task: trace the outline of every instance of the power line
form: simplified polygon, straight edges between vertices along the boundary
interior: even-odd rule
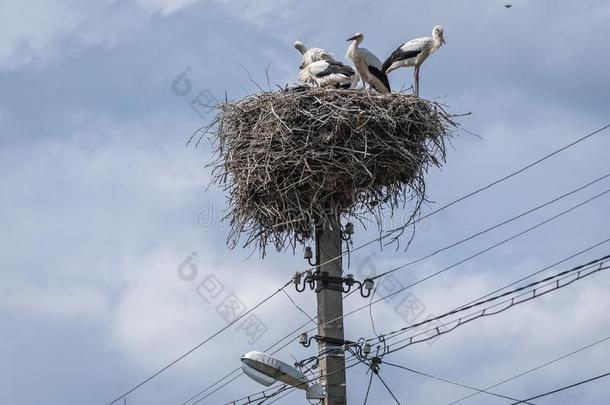
[[[279,397],[275,399],[270,402],[269,401],[269,405],[270,405],[276,402],[290,394],[296,391],[298,389],[294,388],[290,388],[292,389],[287,390],[287,392]]]
[[[578,139],[527,165],[491,183],[461,197],[445,205],[418,219],[417,223],[433,215],[462,201],[505,181],[537,165],[571,147],[599,133],[604,131],[610,127],[610,123],[601,128]],[[404,231],[409,226],[407,224],[395,229],[393,232],[400,231],[404,232]]]
[[[448,313],[428,319],[424,321],[404,327],[397,333],[402,333],[407,331],[441,319],[445,317],[450,313],[453,314],[465,307],[471,307],[471,305],[481,301],[509,287],[517,284],[522,281],[526,280],[540,273],[555,267],[567,261],[583,254],[593,249],[609,242],[610,242],[610,238],[608,238],[603,241],[595,244],[589,247],[556,262],[524,277],[501,288],[495,290],[456,308]],[[591,261],[585,264],[573,267],[572,270],[577,270],[586,268],[598,263],[605,258],[599,258]]]
[[[460,318],[435,327],[393,343],[395,345],[401,343],[408,342],[397,348],[387,350],[386,354],[392,353],[403,349],[414,344],[425,342],[452,331],[479,318],[496,315],[505,311],[515,306],[541,297],[549,293],[567,286],[575,282],[598,272],[608,270],[610,266],[596,268],[585,274],[577,273],[577,277],[562,285],[559,281],[569,278],[573,275],[569,274],[560,279],[548,283],[539,288],[535,288],[520,294],[514,297],[464,316]],[[500,306],[505,304],[506,306],[494,312],[490,312],[489,310]],[[418,340],[413,339],[422,335],[428,336]],[[520,297],[526,297],[519,301],[515,299]],[[447,327],[452,324],[456,324],[451,327]],[[369,341],[374,340],[375,338],[366,340]],[[444,327],[448,329],[440,330]]]
[[[579,278],[583,278],[595,272],[599,271],[604,262],[610,260],[610,254],[592,261],[584,265],[580,265],[526,285],[504,293],[491,297],[488,294],[473,302],[458,307],[443,314],[402,328],[396,331],[386,333],[379,336],[394,338],[397,335],[402,334],[410,330],[418,328],[428,323],[431,323],[462,312],[487,304],[491,303],[526,290],[530,290],[543,284],[547,285],[556,280],[562,280],[575,273],[579,274]],[[589,268],[593,268],[598,265],[601,267],[589,273],[584,276],[580,276],[580,272],[587,270]],[[563,286],[556,285],[558,288]],[[368,341],[374,340],[370,338]]]
[[[196,399],[215,386],[229,377],[236,372],[241,371],[240,366],[220,379],[205,388],[181,404],[182,405],[186,405],[195,400],[197,401],[191,403],[194,405],[209,397],[216,392],[225,387],[243,375],[243,372],[240,372],[239,375],[226,382],[203,397],[196,400]],[[272,349],[283,341],[291,337],[294,337],[279,348],[272,352],[271,354],[275,354],[282,350],[290,344],[297,338],[293,336],[296,332],[298,332],[309,323],[313,321],[314,323],[318,316],[314,316],[312,320],[304,323],[280,339],[264,350],[266,352]],[[343,298],[346,298],[357,290],[353,290]]]
[[[521,218],[561,200],[577,193],[609,177],[610,177],[610,172],[581,186],[541,204],[535,207],[485,229],[430,253],[419,258],[408,262],[393,268],[370,278],[373,280],[378,279],[426,260],[440,253],[460,245]],[[376,283],[369,301],[369,315],[373,332],[376,334],[374,318],[372,311],[372,303],[376,294],[377,290],[381,284],[381,281]]]
[[[365,404],[367,403],[370,390],[372,382],[373,376],[373,374],[375,373],[371,372],[368,383],[367,387],[364,401],[363,405],[367,405]]]
[[[563,387],[541,394],[528,398],[527,401],[533,400],[547,396],[552,395],[559,392],[573,388],[577,386],[592,382],[597,380],[603,378],[610,376],[610,372],[603,374],[584,380]],[[515,405],[523,403],[525,401],[518,401],[509,405]]]
[[[315,320],[304,310],[298,305],[296,303],[287,291],[283,290],[282,290],[287,297],[297,310],[304,314],[311,322],[315,324]]]
[[[278,386],[272,387],[266,389],[249,395],[236,400],[224,403],[223,405],[245,405],[250,404],[256,401],[259,401],[263,399],[269,398],[277,394],[274,392],[269,394],[268,392],[274,389],[282,388],[284,386]],[[242,403],[241,401],[247,401]]]
[[[547,293],[566,286],[576,281],[595,273],[606,269],[610,267],[599,267],[598,269],[582,275],[583,268],[588,265],[581,265],[569,270],[567,270],[558,274],[530,284],[526,286],[517,289],[508,293],[504,293],[498,296],[468,307],[461,307],[461,312],[482,304],[492,302],[500,298],[505,297],[532,287],[536,287],[543,283],[547,282],[547,286],[555,283],[555,287],[549,290],[536,294],[533,296],[520,301],[515,302],[515,297],[511,301],[511,305],[499,311],[485,314],[488,309],[502,304],[502,303],[494,305],[483,310],[480,315],[464,322],[460,319],[458,322],[458,326],[466,323],[483,316],[488,316],[502,312],[515,305],[531,300],[531,299],[541,297]],[[576,271],[579,272],[577,278],[565,284],[561,285],[559,281],[567,278]],[[387,351],[390,353],[401,349],[412,344],[420,342],[418,341],[413,342],[412,337],[410,339],[410,343],[398,349]],[[589,267],[603,260],[610,258],[610,255],[603,258],[590,262]],[[458,309],[436,318],[437,319],[450,315],[455,314]],[[392,331],[391,333],[385,334],[384,337],[397,333]],[[520,295],[521,296],[529,295],[529,291]],[[413,324],[410,328],[418,326]],[[405,329],[403,329],[396,332],[401,332]],[[348,368],[354,365],[353,363]],[[454,327],[450,330],[456,329]],[[379,340],[379,337],[375,338]],[[423,333],[430,332],[428,331]],[[448,325],[446,324],[442,326]],[[477,390],[476,388],[472,388]]]
[[[539,227],[588,203],[610,192],[610,190],[608,190],[591,198],[556,215],[504,240],[462,260],[427,277],[411,284],[404,288],[380,298],[372,303],[371,304],[372,305],[381,301],[389,297],[397,294],[404,290],[422,282],[467,261],[495,248]],[[343,315],[344,318],[355,313],[369,306],[369,304],[367,304]],[[313,328],[306,331],[309,332],[314,330],[317,328]],[[330,322],[335,321],[333,320],[335,319],[327,321]],[[488,315],[480,315],[484,317]]]
[[[545,220],[495,244],[468,257],[457,262],[450,266],[444,268],[404,287],[392,293],[378,299],[370,304],[371,305],[390,297],[398,294],[403,291],[439,275],[485,253],[526,234],[556,219],[573,211],[578,208],[583,206],[609,193],[610,193],[610,189],[607,190],[592,197],[586,200]],[[363,308],[369,305],[367,305],[360,308]]]
[[[570,191],[543,203],[535,207],[485,229],[458,241],[448,245],[433,252],[405,264],[403,264],[373,277],[370,278],[374,280],[384,276],[418,263],[434,256],[442,252],[450,249],[492,231],[539,210],[577,193],[609,177],[610,177],[610,172],[589,182],[584,185]]]
[[[280,288],[251,308],[210,336],[202,341],[192,348],[144,380],[110,402],[108,405],[111,405],[130,394],[156,377],[207,343],[224,331],[268,301],[289,285],[291,281],[289,281]]]
[[[192,402],[192,405],[196,404],[209,397],[216,392],[228,385],[244,374],[241,371],[241,367],[238,367],[223,377],[212,384],[208,386],[184,402],[180,405],[185,405]],[[303,324],[286,335],[265,349],[263,350],[266,352],[272,349],[279,344],[285,340],[293,336],[297,332],[307,325],[312,321],[308,321]],[[240,372],[238,375],[215,389],[206,395],[201,398],[197,399],[197,398],[205,393],[209,390],[235,373],[236,372]],[[276,350],[270,354],[274,354],[282,350],[294,341],[295,337],[291,338],[293,339],[287,341],[286,343]]]
[[[490,386],[485,388],[485,390],[488,390],[514,380],[555,363],[559,361],[563,360],[588,349],[610,340],[610,336],[609,336],[602,339],[592,343],[568,353],[558,357],[522,372],[509,378],[503,380]],[[472,394],[462,397],[448,404],[448,405],[452,405],[477,395],[480,393],[472,393]]]
[[[197,400],[199,402],[207,398],[219,390],[223,388],[243,375],[243,371],[241,371],[241,367],[238,367],[232,371],[213,383],[214,384],[209,385],[199,392],[187,400],[180,405],[185,405],[191,403],[195,404],[196,402],[191,402],[196,400],[197,398],[205,393],[221,382],[228,378],[235,373],[238,372],[237,376],[233,377],[228,381],[201,398]]]
[[[404,366],[388,362],[383,359],[383,364],[384,364],[408,371],[415,374],[423,376],[439,381],[447,383],[464,388],[476,391],[478,393],[484,393],[493,396],[514,401],[518,401],[518,399],[503,395],[491,392],[485,389],[481,389],[471,386],[460,383],[426,373]],[[529,402],[525,401],[526,404],[533,405]]]
[[[344,318],[362,310],[368,307],[400,293],[412,287],[439,275],[481,255],[507,243],[538,228],[591,202],[609,193],[610,193],[610,189],[609,189],[588,199],[541,222],[490,246],[470,256],[425,277],[374,301],[373,302],[357,308],[335,319],[332,319],[326,322],[332,322],[343,317]],[[309,332],[315,330],[315,327],[306,331]]]
[[[262,404],[268,400],[278,395],[287,390],[288,386],[284,385],[274,392],[273,394],[266,396],[260,400],[257,404],[258,405]]]
[[[534,288],[519,294],[514,297],[489,306],[460,318],[409,337],[396,342],[394,344],[400,343],[408,341],[408,343],[396,349],[388,350],[388,353],[395,352],[413,344],[420,343],[437,337],[452,331],[457,328],[475,320],[484,317],[496,315],[505,311],[515,306],[541,297],[549,293],[567,286],[579,280],[601,271],[607,270],[610,266],[601,267],[600,266],[583,275],[580,271],[576,274],[576,278],[561,285],[562,280],[572,277],[572,273],[563,277],[545,284],[540,287]],[[420,340],[413,340],[415,337],[426,334],[430,335],[428,337]],[[507,305],[493,313],[488,310],[502,306]],[[454,324],[454,326],[445,330],[441,331],[441,328]],[[403,330],[390,338],[394,338],[399,334],[404,333]],[[515,298],[526,297],[520,301]],[[435,333],[431,337],[430,333]]]
[[[607,190],[578,204],[528,228],[508,238],[503,240],[456,263],[421,279],[413,283],[373,302],[373,304],[391,296],[393,296],[405,290],[430,279],[456,267],[466,262],[515,239],[538,228],[591,202],[609,193],[610,193],[610,189]]]
[[[457,309],[463,308],[482,300],[519,283],[560,265],[566,262],[607,243],[610,242],[610,237],[604,240],[588,247],[545,267],[519,279],[494,290],[478,298],[474,299],[459,307]],[[599,262],[600,259],[596,259],[576,267],[577,268],[583,268],[589,266],[594,263]],[[438,319],[438,316],[424,321],[425,323],[432,322]],[[368,311],[371,316],[371,322],[372,320],[372,312]],[[422,323],[411,326],[417,327]],[[374,333],[377,334],[374,330],[373,328]]]
[[[505,289],[515,285],[521,282],[531,278],[545,271],[555,267],[563,263],[591,250],[609,242],[610,242],[610,237],[600,242],[563,259],[517,280],[495,290],[490,292],[485,295],[474,300],[464,305],[465,306],[472,304],[473,302],[481,300],[486,298]],[[584,264],[578,266],[573,269],[584,268],[596,263],[605,258],[596,259]]]
[[[390,394],[394,400],[398,405],[401,405],[397,398],[388,385],[379,374],[380,373],[374,373],[379,379],[382,383],[386,389]]]

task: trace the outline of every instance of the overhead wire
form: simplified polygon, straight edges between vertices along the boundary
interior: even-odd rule
[[[438,249],[433,252],[416,259],[383,272],[370,278],[374,280],[393,273],[428,259],[440,253],[462,244],[517,220],[568,197],[573,195],[609,177],[610,177],[610,173],[607,173],[577,188],[565,193],[525,211],[518,214],[485,229],[460,240],[452,243],[442,248]]]
[[[377,374],[380,378],[379,373],[382,363],[390,366],[408,371],[412,373],[461,387],[476,391],[478,393],[485,393],[491,396],[493,396],[514,401],[518,400],[518,399],[467,385],[446,379],[432,375],[433,374],[426,373],[404,366],[389,362],[385,358],[385,354],[379,355],[379,349],[376,355],[372,360],[364,357],[357,351],[353,350],[348,347],[347,349],[361,362],[367,365],[372,372],[371,377],[372,379],[372,374]],[[528,402],[525,403],[529,405],[535,405]],[[368,396],[368,389],[367,391],[367,398]],[[370,387],[370,380],[369,385]]]
[[[499,247],[538,228],[555,220],[560,217],[569,213],[585,205],[590,203],[599,198],[610,193],[610,189],[607,190],[592,197],[555,215],[527,228],[524,230],[490,246],[471,255],[449,266],[435,272],[386,295],[372,302],[356,308],[340,316],[325,322],[327,324],[352,315],[372,305],[374,305],[390,297],[392,297],[404,291],[452,269],[481,255]],[[306,331],[309,332],[317,328],[313,328]]]
[[[467,310],[485,303],[489,303],[504,297],[538,286],[542,284],[547,283],[543,288],[548,285],[555,284],[554,288],[536,294],[534,288],[534,295],[523,300],[515,302],[515,296],[510,300],[512,305],[493,313],[486,313],[487,310],[507,302],[507,300],[502,303],[491,306],[483,310],[480,315],[464,322],[460,319],[458,322],[458,326],[479,318],[479,317],[493,315],[504,311],[511,307],[535,298],[539,298],[547,293],[566,286],[574,282],[597,272],[610,268],[610,266],[604,267],[601,266],[604,260],[610,259],[610,254],[599,259],[592,261],[585,265],[578,266],[573,268],[522,287],[508,293],[504,293],[498,296],[467,307],[461,307],[460,312]],[[578,271],[577,278],[569,282],[562,285],[560,281],[567,278]],[[392,350],[388,350],[387,354],[395,352],[420,341],[413,341],[411,336],[410,343],[397,349]],[[591,267],[600,264],[598,268],[583,275],[582,272],[585,271],[587,266]],[[457,309],[436,318],[439,319],[457,313]],[[522,296],[529,295],[531,291],[528,291],[517,296]],[[388,333],[383,337],[387,337],[393,333]],[[368,340],[379,339],[379,336]],[[437,332],[439,332],[439,327],[436,327]],[[422,332],[423,335],[430,331]],[[398,344],[405,340],[397,342]],[[447,324],[441,326],[446,326]]]
[[[602,257],[591,261],[585,264],[576,266],[572,268],[520,287],[510,291],[490,297],[489,293],[478,299],[444,313],[441,315],[430,318],[423,321],[406,326],[397,330],[379,335],[387,339],[395,337],[397,335],[402,334],[410,330],[417,329],[426,324],[438,321],[453,315],[484,305],[521,292],[525,290],[529,290],[543,284],[549,284],[550,281],[557,280],[562,280],[575,273],[585,271],[592,267],[595,270],[581,277],[582,278],[601,270],[595,268],[603,265],[605,261],[610,261],[610,255],[606,255]],[[371,341],[377,338],[372,338],[366,341]]]
[[[601,344],[610,340],[610,335],[604,338],[591,343],[565,354],[543,363],[539,365],[517,374],[485,388],[487,390],[497,387],[506,383],[514,380],[555,363],[558,362]],[[472,393],[472,394],[462,397],[449,403],[448,405],[452,405],[458,403],[462,401],[470,398],[479,394],[480,393]]]
[[[392,391],[388,385],[384,380],[379,373],[374,373],[381,382],[397,404],[400,405],[401,405],[395,394]]]
[[[527,401],[529,401],[555,394],[559,392],[574,388],[578,386],[592,382],[600,379],[605,378],[610,376],[610,372],[608,372],[603,374],[584,380],[565,386],[555,389],[551,391],[528,398]],[[509,405],[515,405],[523,403],[523,401],[518,401]]]
[[[371,372],[368,383],[367,387],[364,401],[363,405],[366,405],[367,403],[370,390],[372,382],[373,376],[373,374],[375,373]]]
[[[167,370],[216,337],[249,314],[274,297],[290,284],[290,280],[281,287],[251,308],[240,315],[213,334],[208,337],[163,367],[153,374],[131,388],[107,404],[111,405],[124,398],[128,395],[147,383]]]
[[[558,149],[517,170],[512,172],[507,175],[469,193],[449,203],[442,206],[428,214],[418,219],[417,222],[420,222],[425,219],[456,204],[495,186],[496,185],[518,175],[556,155],[604,131],[610,127],[610,123]],[[405,229],[409,224],[401,226],[395,230]]]
[[[536,206],[506,220],[500,222],[494,225],[460,240],[438,249],[428,254],[400,265],[370,278],[372,280],[380,279],[385,276],[414,265],[435,256],[440,253],[446,251],[485,234],[501,227],[539,210],[577,193],[609,177],[610,177],[610,172],[579,187]],[[372,309],[372,304],[378,289],[381,284],[381,280],[376,283],[369,300],[369,316],[371,323],[372,330],[376,335],[375,324]]]
[[[315,323],[315,320],[304,310],[297,304],[287,291],[283,290],[282,290],[287,297],[296,309],[302,313],[313,323]]]
[[[488,391],[489,390],[478,388],[443,378],[427,373],[416,370],[409,367],[404,366],[389,362],[384,359],[382,363],[391,366],[408,371],[412,373],[439,381],[471,390],[472,390],[478,393],[484,393],[493,396],[505,399],[514,401],[518,401],[518,399],[508,396]],[[524,404],[535,405],[531,403],[526,401],[525,401]]]
[[[387,348],[386,355],[403,349],[414,344],[425,342],[452,331],[479,318],[496,315],[505,311],[515,306],[541,297],[556,290],[563,288],[598,272],[604,271],[610,268],[610,265],[597,267],[583,275],[580,270],[574,279],[562,284],[560,282],[565,279],[572,277],[574,274],[568,274],[563,277],[548,283],[539,288],[530,289],[529,291],[523,292],[513,297],[463,316],[459,318],[431,328],[393,343],[391,348]],[[503,305],[507,305],[491,313],[489,310]],[[404,331],[395,331],[396,335],[389,337],[394,338]],[[367,341],[374,341],[380,337],[367,339]],[[413,339],[423,335],[424,337],[418,340]],[[515,299],[520,297],[526,297],[519,301]],[[399,343],[404,343],[403,345],[396,347]],[[540,292],[539,290],[546,288],[548,288]],[[448,328],[442,330],[440,328]]]

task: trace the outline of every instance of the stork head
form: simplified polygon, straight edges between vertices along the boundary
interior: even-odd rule
[[[294,42],[294,47],[302,54],[303,54],[308,51],[307,50],[306,46],[301,42],[297,40],[297,41]]]
[[[353,36],[346,40],[349,41],[357,41],[355,42],[360,43],[363,41],[364,37],[364,36],[362,33],[358,32]]]
[[[441,44],[445,44],[444,34],[444,30],[443,26],[439,25],[436,25],[433,29],[432,35],[434,39],[440,41]]]

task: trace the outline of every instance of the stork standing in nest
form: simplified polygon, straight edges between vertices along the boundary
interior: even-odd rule
[[[382,70],[387,74],[396,69],[403,67],[414,67],[414,94],[419,97],[419,70],[424,61],[433,53],[437,51],[445,43],[444,34],[444,30],[442,26],[438,25],[433,28],[432,37],[424,37],[411,40],[405,43],[396,49],[387,60],[383,63]]]
[[[367,84],[376,90],[381,93],[390,93],[391,91],[389,82],[386,73],[383,71],[381,62],[372,52],[365,48],[359,47],[365,37],[362,33],[357,33],[347,41],[352,41],[345,56],[353,61],[354,66],[362,81],[365,89]]]

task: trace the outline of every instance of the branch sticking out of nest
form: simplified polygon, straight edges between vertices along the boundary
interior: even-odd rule
[[[381,209],[393,210],[412,204],[411,220],[416,216],[425,197],[425,174],[430,166],[440,166],[445,160],[445,140],[456,126],[440,104],[400,93],[382,94],[366,91],[302,88],[292,88],[274,92],[263,92],[235,102],[225,102],[219,105],[216,119],[201,131],[201,136],[211,133],[218,157],[213,164],[213,182],[229,193],[229,208],[225,220],[230,220],[231,230],[227,244],[233,248],[245,236],[245,246],[258,247],[263,255],[269,243],[279,250],[312,240],[317,227],[333,226],[337,214],[363,221],[372,214],[381,228]]]

